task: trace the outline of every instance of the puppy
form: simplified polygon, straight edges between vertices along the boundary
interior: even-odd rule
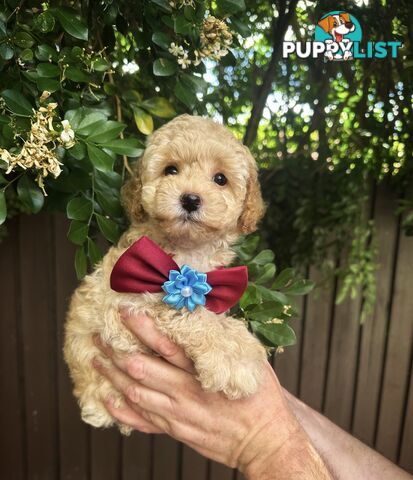
[[[355,30],[355,26],[352,22],[348,13],[341,12],[341,13],[334,15],[329,15],[318,22],[318,24],[326,33],[330,34],[333,40],[326,41],[331,43],[333,41],[339,43],[345,43],[350,40],[344,38],[347,34]],[[331,60],[344,58],[342,59],[346,60],[350,59],[352,55],[350,51],[346,50],[343,55],[339,54],[333,55],[332,51],[326,51],[326,56]]]
[[[239,236],[253,231],[265,211],[257,178],[256,164],[248,149],[244,146],[223,126],[201,117],[181,115],[154,132],[138,165],[136,175],[123,187],[122,196],[131,224],[116,246],[111,248],[93,273],[87,276],[73,295],[67,317],[64,353],[74,385],[74,393],[80,403],[82,420],[96,427],[109,427],[115,422],[101,403],[110,393],[119,407],[124,399],[91,365],[94,357],[105,363],[93,341],[95,333],[118,353],[150,352],[122,325],[119,313],[120,306],[127,307],[131,313],[145,313],[153,318],[158,329],[183,348],[194,364],[199,381],[206,391],[223,393],[231,399],[237,399],[254,393],[259,385],[266,358],[266,351],[257,339],[249,333],[243,321],[222,313],[218,314],[199,304],[192,312],[187,308],[176,310],[162,301],[164,293],[118,293],[111,289],[110,279],[112,270],[121,255],[142,236],[147,236],[169,254],[179,266],[188,265],[201,273],[229,265],[234,258],[231,246]],[[119,425],[121,431],[126,434],[130,432],[130,427]]]

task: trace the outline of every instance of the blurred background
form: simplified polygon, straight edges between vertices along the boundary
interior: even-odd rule
[[[82,424],[61,353],[64,317],[70,293],[127,226],[119,200],[119,187],[135,166],[149,133],[179,113],[205,114],[225,123],[252,150],[260,169],[260,177],[268,209],[257,235],[248,242],[249,253],[239,250],[251,263],[253,278],[240,312],[256,319],[266,295],[272,296],[275,309],[292,301],[297,314],[292,320],[280,316],[289,329],[288,342],[274,331],[270,343],[275,347],[272,361],[283,386],[372,447],[413,473],[413,296],[410,289],[413,282],[413,4],[407,0],[358,0],[343,2],[299,0],[260,1],[238,0],[53,1],[43,2],[4,0],[0,7],[0,342],[0,477],[6,479],[126,479],[217,480],[241,478],[236,472],[208,461],[170,438],[137,434],[123,439],[115,430],[99,431]],[[398,56],[333,62],[322,58],[282,58],[282,40],[312,41],[318,20],[329,11],[350,12],[360,23],[365,41],[401,41]]]

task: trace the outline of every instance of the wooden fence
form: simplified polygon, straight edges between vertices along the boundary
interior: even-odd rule
[[[77,283],[73,271],[73,249],[66,239],[67,222],[59,216],[21,216],[11,223],[9,236],[0,246],[0,289],[2,297],[0,312],[0,393],[0,479],[7,480],[230,480],[242,477],[231,470],[206,460],[186,447],[164,436],[151,436],[137,433],[123,439],[114,429],[103,431],[89,428],[79,420],[79,412],[71,393],[71,386],[62,357],[62,331],[67,300]],[[400,223],[394,215],[394,201],[384,192],[379,192],[374,201],[374,214],[378,228],[380,259],[377,302],[374,314],[361,326],[359,322],[360,301],[348,301],[337,307],[334,302],[337,285],[332,283],[303,301],[301,319],[294,321],[299,343],[276,358],[275,368],[283,385],[310,405],[323,412],[335,422],[413,473],[413,381],[412,372],[413,306],[413,237],[407,237],[400,232]],[[311,277],[317,281],[317,272],[311,271]]]

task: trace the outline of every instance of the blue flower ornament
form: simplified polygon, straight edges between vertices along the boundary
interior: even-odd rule
[[[180,271],[176,270],[170,270],[169,275],[169,280],[162,285],[162,289],[168,294],[163,297],[162,301],[176,309],[180,309],[186,307],[189,311],[193,312],[197,305],[205,305],[206,301],[205,296],[213,289],[207,282],[207,274],[199,272],[191,268],[187,265],[183,265]]]

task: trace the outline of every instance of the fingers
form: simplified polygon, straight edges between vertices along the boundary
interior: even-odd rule
[[[152,350],[158,353],[170,363],[178,367],[191,373],[195,372],[193,365],[191,360],[187,358],[183,350],[155,328],[153,320],[145,315],[130,315],[125,309],[120,311],[123,322],[128,328],[138,339]]]
[[[94,367],[105,377],[111,382],[115,389],[122,393],[125,397],[145,410],[159,414],[167,414],[171,409],[171,399],[164,394],[154,390],[151,390],[131,379],[131,378],[115,367],[107,367],[103,365],[96,359],[93,362]]]
[[[109,399],[104,402],[105,407],[111,415],[115,419],[122,424],[132,427],[134,429],[144,433],[164,433],[160,428],[156,426],[146,419],[145,419],[143,415],[139,413],[129,405],[126,405],[118,408],[114,406],[112,402]]]
[[[197,387],[195,377],[187,372],[170,364],[161,358],[141,353],[129,355],[117,355],[109,346],[102,343],[99,337],[95,337],[95,344],[105,355],[110,358],[113,364],[126,375],[121,380],[122,383],[127,382],[127,376],[137,381],[140,385],[164,394],[171,398],[176,398],[176,394],[183,389],[189,390]]]

